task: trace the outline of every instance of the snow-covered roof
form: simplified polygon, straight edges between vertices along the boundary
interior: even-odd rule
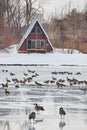
[[[23,43],[24,41],[28,36],[32,30],[34,26],[36,23],[37,22],[38,22],[40,26],[46,37],[49,43],[53,50],[53,47],[51,43],[47,34],[42,26],[38,20],[39,19],[34,18],[36,19],[33,19],[30,25],[25,33],[22,38],[17,47],[17,50],[19,50],[19,49]]]

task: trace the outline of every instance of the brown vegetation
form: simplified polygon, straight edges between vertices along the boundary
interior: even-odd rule
[[[9,28],[6,26],[5,25],[3,21],[4,20],[0,20],[0,49],[3,49],[9,46],[9,45],[16,44],[18,40],[18,39],[15,38],[12,34]]]
[[[73,49],[71,50],[75,49],[80,51],[84,53],[87,53],[87,13],[85,12],[81,13],[83,12],[79,12],[75,9],[74,9],[66,15],[64,16],[66,17],[60,18],[62,19],[55,17],[53,17],[51,21],[51,25],[50,23],[51,27],[49,28],[49,32],[51,33],[48,33],[52,43],[54,43],[54,47],[58,48],[62,48]]]

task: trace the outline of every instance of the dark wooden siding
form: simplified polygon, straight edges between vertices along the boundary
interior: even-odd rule
[[[37,39],[35,38],[41,39],[45,39],[45,35],[43,34],[31,34],[30,32],[30,36],[29,34],[28,39]]]
[[[20,51],[26,51],[27,49],[27,40],[26,38],[19,50]]]
[[[47,44],[47,52],[53,51],[52,46],[51,48],[50,44]]]
[[[36,34],[30,34],[28,37],[23,43],[19,50],[20,52],[20,49],[23,53],[23,51],[26,52],[27,52],[28,42],[29,39],[36,39]],[[47,51],[48,52],[53,51],[52,47],[51,46],[44,35],[40,35],[42,36],[38,35],[37,38],[40,39],[44,39],[45,41],[45,48]]]

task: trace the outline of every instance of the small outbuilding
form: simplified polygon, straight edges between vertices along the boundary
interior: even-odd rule
[[[53,52],[53,47],[51,43],[47,34],[42,26],[38,20],[39,19],[33,19],[27,30],[23,36],[17,47],[17,51],[20,53],[24,53],[39,52],[44,53],[49,52]]]

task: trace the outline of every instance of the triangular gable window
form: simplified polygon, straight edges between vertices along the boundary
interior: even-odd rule
[[[36,31],[35,32],[35,27],[34,27],[31,32],[31,33],[35,33]]]
[[[41,34],[42,32],[42,31],[38,25],[37,27],[37,33]]]
[[[39,26],[35,27],[34,27],[31,32],[32,33],[42,34],[42,31]]]

